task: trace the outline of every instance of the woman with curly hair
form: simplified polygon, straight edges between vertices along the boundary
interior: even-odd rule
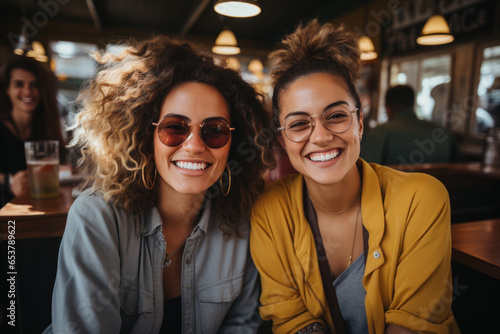
[[[360,100],[353,83],[360,67],[360,56],[357,37],[342,26],[322,25],[313,20],[284,39],[282,48],[272,53],[274,87],[273,110],[279,141],[299,174],[287,176],[268,187],[253,207],[250,242],[253,259],[260,273],[262,289],[260,313],[264,319],[272,320],[274,333],[412,333],[416,332],[437,333],[458,332],[452,312],[450,208],[448,195],[444,186],[431,176],[417,173],[405,173],[375,164],[369,164],[359,158],[363,126]]]
[[[64,142],[56,96],[55,78],[47,67],[30,58],[19,56],[12,56],[3,66],[0,72],[0,197],[0,208],[15,196],[29,191],[29,185],[24,148],[24,142],[30,140],[58,140],[61,148],[61,153],[64,153],[63,146]]]
[[[162,36],[158,36],[128,47],[120,56],[95,55],[102,68],[79,98],[82,106],[74,127],[74,137],[70,145],[81,148],[81,165],[91,187],[76,199],[70,210],[60,250],[57,275],[53,294],[52,325],[45,332],[117,333],[255,333],[260,323],[257,307],[259,291],[258,274],[248,251],[249,217],[252,204],[263,187],[262,172],[271,163],[270,140],[262,130],[270,118],[252,87],[241,79],[238,73],[215,65],[212,58],[194,50],[189,44]]]

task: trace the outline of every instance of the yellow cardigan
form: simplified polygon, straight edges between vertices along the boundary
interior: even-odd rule
[[[388,323],[403,326],[416,332],[437,333],[459,333],[451,309],[453,294],[451,275],[451,245],[449,197],[446,188],[437,180],[426,174],[401,172],[375,164],[369,164],[359,159],[363,172],[362,201],[363,224],[369,233],[369,246],[363,282],[366,293],[365,304],[369,334],[383,334]],[[290,175],[269,185],[253,209],[250,245],[253,258],[261,276],[262,289],[260,313],[264,320],[273,320],[273,333],[294,333],[312,322],[324,323],[334,334],[333,324],[325,297],[312,233],[304,214],[302,199],[303,179],[301,175]]]

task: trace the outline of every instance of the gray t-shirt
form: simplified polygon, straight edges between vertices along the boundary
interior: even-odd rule
[[[364,254],[362,253],[349,267],[336,278],[333,282],[344,324],[347,333],[356,334],[368,334],[368,330],[366,317],[365,300],[366,292],[363,286],[362,281],[365,269]]]

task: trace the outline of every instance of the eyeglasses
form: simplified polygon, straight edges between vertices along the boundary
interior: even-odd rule
[[[158,128],[158,139],[165,145],[171,147],[175,147],[180,145],[188,139],[191,133],[191,127],[194,123],[188,123],[186,119],[178,116],[167,116],[160,121],[160,123],[151,123]],[[199,135],[207,147],[214,149],[221,148],[227,144],[231,136],[231,130],[235,130],[235,128],[231,128],[227,122],[223,119],[215,118],[205,119],[203,123],[196,125],[200,126]]]
[[[328,109],[322,114],[311,115],[303,114],[293,114],[286,117],[284,126],[277,129],[279,131],[284,131],[287,138],[294,142],[302,142],[308,140],[316,124],[313,120],[313,117],[317,116],[321,116],[321,124],[329,131],[336,134],[342,133],[348,130],[352,124],[353,118],[352,114],[358,111],[358,108],[350,109],[345,106],[335,106]]]

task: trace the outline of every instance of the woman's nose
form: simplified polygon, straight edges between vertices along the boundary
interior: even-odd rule
[[[194,128],[191,132],[188,137],[184,142],[182,146],[184,150],[190,153],[194,154],[203,152],[206,148],[205,144],[202,139],[198,130],[198,129]]]
[[[23,94],[30,94],[32,90],[30,86],[31,85],[26,85],[28,84],[24,85],[23,84],[22,90]]]
[[[28,84],[24,85],[23,85],[22,89],[22,93],[26,95],[32,95],[36,88]]]
[[[316,144],[321,144],[331,139],[333,135],[328,129],[327,130],[319,118],[313,124],[313,128],[310,136],[309,141]]]

